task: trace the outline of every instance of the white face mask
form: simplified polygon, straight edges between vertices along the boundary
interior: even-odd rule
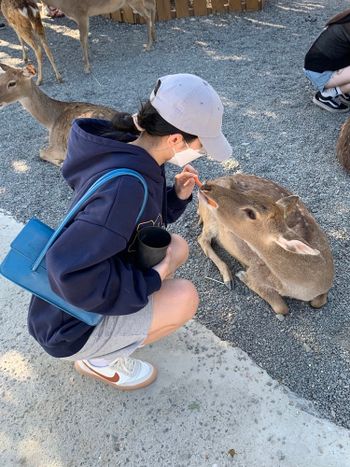
[[[205,150],[203,149],[198,149],[196,150],[192,148],[185,142],[187,148],[181,151],[177,152],[176,153],[174,149],[174,156],[170,159],[167,161],[169,162],[180,167],[182,167],[196,159],[206,154]]]

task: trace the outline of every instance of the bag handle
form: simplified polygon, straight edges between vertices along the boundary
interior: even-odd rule
[[[60,234],[67,223],[71,220],[81,207],[91,196],[97,189],[107,182],[119,176],[126,175],[133,176],[139,180],[143,186],[144,190],[144,198],[136,222],[137,223],[143,213],[148,197],[148,190],[147,185],[143,177],[137,172],[131,169],[115,169],[102,176],[96,181],[92,185],[77,203],[72,208],[67,214],[53,234],[37,258],[32,267],[32,271],[36,271],[43,260],[48,250]]]

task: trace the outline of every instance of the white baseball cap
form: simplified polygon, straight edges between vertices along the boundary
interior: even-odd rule
[[[152,92],[150,96],[150,101],[152,105],[158,112],[163,119],[178,129],[182,131],[198,137],[207,153],[218,161],[222,161],[228,159],[232,154],[232,148],[223,134],[221,129],[222,125],[223,105],[217,93],[210,84],[198,76],[191,74],[174,74],[159,78],[156,88]]]

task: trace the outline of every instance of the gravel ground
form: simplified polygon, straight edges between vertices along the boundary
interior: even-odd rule
[[[349,178],[338,165],[335,158],[335,145],[339,128],[348,115],[332,115],[312,105],[312,89],[303,77],[302,68],[304,54],[329,17],[349,6],[347,1],[269,0],[263,12],[246,13],[177,20],[157,24],[158,43],[150,53],[142,52],[142,45],[146,38],[146,27],[113,23],[103,18],[92,18],[91,23],[91,45],[93,74],[84,76],[77,32],[69,19],[45,20],[54,55],[65,80],[61,85],[56,83],[49,64],[45,61],[43,90],[53,97],[64,100],[83,100],[111,105],[123,110],[136,111],[138,101],[147,97],[158,76],[169,73],[184,72],[196,73],[206,79],[217,89],[226,107],[224,130],[234,147],[234,160],[225,166],[207,159],[194,162],[203,180],[240,170],[273,179],[302,197],[326,232],[331,243],[336,265],[336,278],[327,306],[320,310],[312,310],[307,304],[290,300],[290,315],[282,321],[278,320],[265,302],[239,284],[232,292],[205,277],[221,280],[216,268],[209,263],[196,242],[199,231],[194,204],[171,229],[185,236],[191,246],[191,257],[181,272],[182,276],[193,279],[200,292],[201,303],[197,318],[220,337],[243,349],[273,377],[301,396],[314,401],[320,412],[345,427],[350,427],[350,406],[348,402],[350,374],[350,317],[347,297],[350,265],[346,252],[349,247]],[[35,215],[54,225],[62,218],[71,195],[57,168],[41,161],[38,157],[39,148],[46,144],[47,132],[17,104],[1,110],[0,208],[22,222]],[[15,34],[8,27],[0,32],[0,61],[19,66],[21,55]],[[239,270],[239,265],[227,257],[234,271]],[[176,173],[169,169],[169,179]]]

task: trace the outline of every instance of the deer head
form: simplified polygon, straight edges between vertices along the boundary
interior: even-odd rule
[[[33,65],[28,65],[22,69],[11,67],[0,62],[0,108],[17,101],[26,96],[27,90],[31,85],[31,79],[36,75],[36,71]]]
[[[251,190],[242,190],[234,184],[228,189],[211,182],[207,182],[201,189],[202,200],[207,202],[208,207],[225,227],[256,248],[273,246],[277,245],[287,251],[295,254],[310,255],[320,255],[319,251],[310,247],[303,239],[299,238],[287,225],[286,218],[297,206],[299,198],[293,195],[284,197],[276,202],[270,197]]]

